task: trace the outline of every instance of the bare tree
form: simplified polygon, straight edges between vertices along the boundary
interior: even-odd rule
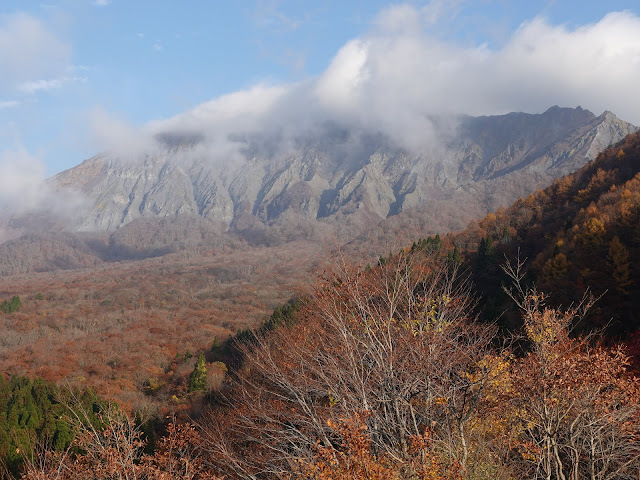
[[[508,413],[516,418],[514,432],[522,454],[521,470],[523,477],[565,480],[576,480],[587,478],[592,480],[637,479],[640,471],[640,391],[636,379],[627,372],[628,359],[621,348],[610,349],[597,345],[592,338],[574,338],[570,336],[571,325],[584,316],[596,299],[586,293],[581,302],[564,310],[552,308],[546,305],[544,293],[522,286],[522,263],[519,259],[515,265],[507,263],[504,269],[515,285],[507,291],[522,311],[525,333],[530,345],[530,351],[515,364],[511,374],[513,388],[507,398],[511,409]]]
[[[98,423],[91,413],[83,408],[77,403],[69,407],[69,420],[75,427],[76,435],[72,444],[66,451],[58,452],[48,449],[43,450],[25,463],[24,480],[212,480],[220,480],[204,461],[198,434],[194,427],[187,424],[176,425],[174,421],[167,427],[167,435],[161,439],[153,455],[147,455],[142,451],[145,444],[140,427],[133,418],[112,404],[107,406],[98,416]]]
[[[423,435],[428,427],[433,430],[434,443],[450,461],[458,460],[464,464],[468,457],[468,423],[476,413],[489,372],[482,369],[481,361],[489,351],[495,328],[472,322],[474,302],[468,282],[458,277],[457,267],[430,256],[398,255],[385,265],[367,272],[344,267],[339,276],[328,279],[301,311],[297,325],[281,329],[245,348],[245,364],[240,372],[232,402],[236,413],[225,418],[212,417],[204,429],[213,460],[229,474],[245,478],[255,478],[270,474],[284,479],[300,459],[310,459],[318,445],[328,448],[334,447],[336,440],[329,425],[365,413],[372,452],[397,462],[408,461],[411,437]]]

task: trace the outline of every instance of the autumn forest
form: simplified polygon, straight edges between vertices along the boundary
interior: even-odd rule
[[[454,233],[429,233],[368,263],[356,263],[337,249],[330,260],[318,260],[312,245],[300,241],[294,248],[308,260],[295,261],[288,246],[263,246],[246,255],[225,244],[195,256],[184,252],[149,258],[136,264],[110,264],[91,270],[69,270],[34,277],[17,275],[1,290],[0,387],[0,478],[80,480],[87,479],[469,479],[637,480],[640,470],[640,271],[636,260],[640,255],[640,134],[635,133],[610,148],[576,172]],[[240,324],[232,313],[240,307],[251,321]],[[90,322],[97,303],[106,322]],[[264,284],[253,283],[252,269],[262,269]]]

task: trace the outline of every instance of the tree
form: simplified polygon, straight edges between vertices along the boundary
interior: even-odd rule
[[[620,240],[618,236],[614,236],[609,244],[608,259],[612,269],[612,278],[614,279],[617,291],[622,295],[627,295],[629,287],[633,284],[630,271],[629,253],[626,247]]]
[[[22,480],[124,480],[134,479],[147,480],[221,480],[214,475],[204,460],[197,433],[192,425],[171,423],[167,426],[167,435],[160,440],[153,455],[146,455],[143,451],[145,444],[140,427],[133,417],[124,413],[114,405],[110,405],[100,415],[100,426],[95,425],[89,420],[92,414],[86,410],[73,408],[68,411],[77,433],[70,449],[60,452],[45,450],[27,461]]]
[[[205,358],[204,353],[201,352],[198,357],[193,371],[190,376],[189,388],[189,392],[200,391],[204,391],[207,387],[207,373],[206,362]]]
[[[3,313],[8,314],[15,312],[21,308],[21,300],[19,296],[14,296],[9,300],[4,300],[0,305],[0,309]]]
[[[465,464],[470,456],[471,428],[490,370],[481,366],[495,331],[494,327],[471,323],[473,301],[468,283],[456,277],[456,265],[439,261],[432,255],[400,255],[394,256],[383,266],[364,272],[345,267],[339,276],[329,278],[297,314],[297,323],[277,329],[267,336],[257,336],[253,344],[244,349],[245,363],[238,376],[232,399],[235,411],[224,418],[213,415],[204,430],[212,459],[227,475],[254,479],[264,474],[285,478],[291,471],[291,465],[312,459],[320,447],[330,452],[337,447],[334,428],[346,419],[365,418],[371,455],[412,468],[412,439],[424,435],[427,428],[432,429],[431,444],[441,457],[444,465]]]
[[[428,429],[423,436],[415,436],[410,439],[411,445],[409,460],[406,464],[384,455],[372,454],[370,433],[364,418],[359,416],[354,419],[342,420],[339,425],[329,424],[335,435],[340,438],[340,447],[327,447],[319,446],[313,458],[297,465],[291,478],[322,480],[402,480],[408,471],[412,472],[412,478],[416,480],[462,480],[462,468],[457,462],[450,466],[431,450],[432,443]]]
[[[525,335],[529,343],[529,352],[517,361],[510,373],[509,389],[504,389],[503,403],[508,406],[500,415],[511,417],[510,444],[515,446],[520,455],[520,478],[541,478],[560,480],[635,478],[640,467],[640,391],[636,379],[627,372],[628,359],[621,348],[610,349],[593,344],[590,338],[574,338],[569,335],[571,324],[584,316],[595,300],[587,295],[579,303],[565,310],[559,310],[546,306],[546,296],[533,288],[521,287],[520,261],[516,266],[507,265],[505,270],[515,283],[515,289],[507,290],[522,311]]]

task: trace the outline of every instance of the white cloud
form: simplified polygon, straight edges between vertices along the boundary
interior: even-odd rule
[[[46,80],[34,80],[23,82],[18,86],[18,90],[23,93],[32,95],[40,91],[47,91],[61,88],[68,84],[77,82],[84,83],[87,81],[87,77],[71,76],[63,76]]]
[[[277,31],[291,31],[299,29],[304,22],[302,19],[295,19],[287,15],[281,11],[279,1],[271,1],[259,0],[253,14],[255,22],[262,27],[273,29]]]
[[[71,57],[71,46],[66,42],[60,39],[39,20],[29,15],[22,13],[0,16],[0,70],[2,74],[0,78],[0,89],[9,89],[17,84],[39,78],[55,77],[67,70]]]
[[[388,10],[378,22],[385,27],[358,41],[358,53],[346,62],[342,57],[352,49],[353,42],[342,49],[319,82],[335,82],[334,93],[326,96],[339,104],[338,110],[347,105],[359,119],[360,123],[370,128],[377,128],[406,144],[415,145],[422,129],[428,127],[428,117],[443,114],[469,114],[476,115],[499,114],[515,111],[540,112],[555,104],[591,108],[597,115],[608,108],[628,121],[640,123],[640,96],[635,94],[640,73],[640,19],[630,13],[611,13],[597,23],[570,30],[563,26],[554,26],[539,18],[522,25],[501,49],[491,50],[483,44],[466,48],[434,39],[415,27],[415,22],[421,12],[413,7],[403,6]],[[324,102],[327,107],[334,108],[329,100]],[[401,22],[407,22],[407,28],[401,28]],[[335,68],[345,62],[346,68]]]
[[[0,110],[12,108],[14,108],[20,105],[20,102],[16,100],[7,100],[3,101],[0,101]]]
[[[637,93],[637,83],[640,78],[640,18],[629,12],[611,13],[598,22],[573,29],[537,18],[521,25],[502,46],[493,49],[484,44],[464,46],[438,39],[428,34],[431,24],[444,16],[455,16],[460,1],[449,2],[455,10],[447,11],[441,1],[420,8],[410,5],[396,5],[383,11],[376,20],[372,31],[345,44],[321,76],[296,84],[273,86],[260,85],[215,99],[176,117],[148,125],[149,132],[180,132],[202,135],[211,155],[222,158],[240,156],[249,136],[273,137],[283,148],[299,134],[316,132],[330,124],[348,128],[356,136],[363,132],[385,134],[400,146],[414,150],[431,146],[437,134],[432,119],[437,116],[454,117],[459,114],[481,115],[502,114],[512,111],[541,112],[555,104],[574,107],[580,105],[598,114],[609,109],[625,120],[640,124],[640,97]]]
[[[70,220],[82,209],[85,203],[79,193],[70,190],[54,191],[45,180],[46,167],[42,161],[22,148],[0,151],[0,210],[5,214],[20,215],[34,211],[46,212],[62,220]],[[4,240],[0,237],[0,242]]]
[[[19,150],[15,151],[5,151],[0,154],[0,201],[8,203],[21,203],[28,207],[33,207],[39,200],[42,183],[45,177],[45,169],[44,164],[35,157],[31,156],[24,150]]]
[[[99,6],[108,6],[110,3],[111,5],[111,0],[95,0],[94,3],[94,5]]]
[[[361,101],[362,86],[369,80],[369,74],[366,67],[368,46],[364,41],[355,40],[350,42],[341,49],[331,63],[327,70],[317,80],[314,90],[321,103],[337,112],[348,112],[352,113]]]
[[[88,127],[88,132],[89,141],[96,150],[103,151],[111,151],[121,156],[128,158],[135,158],[142,154],[152,152],[155,147],[155,144],[151,135],[145,128],[137,127],[123,119],[109,112],[102,107],[96,107],[87,114],[84,124]]]

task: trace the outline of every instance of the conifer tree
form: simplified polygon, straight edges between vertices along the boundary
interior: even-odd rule
[[[190,379],[189,388],[189,392],[198,391],[206,390],[207,374],[206,363],[205,358],[203,353],[201,352],[198,357],[195,367],[191,374]]]
[[[631,287],[632,281],[630,271],[629,253],[627,249],[617,236],[614,236],[609,245],[608,259],[613,270],[612,275],[616,285],[616,288],[620,294],[624,295],[628,294],[628,287]]]

